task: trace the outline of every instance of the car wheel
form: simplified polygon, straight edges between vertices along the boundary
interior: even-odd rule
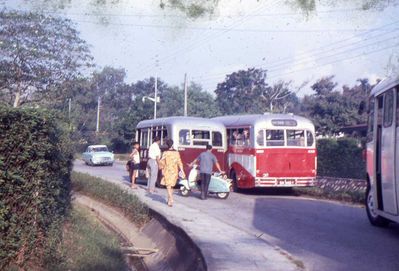
[[[370,185],[367,186],[366,195],[366,202],[365,202],[367,214],[369,220],[372,225],[380,227],[386,227],[390,222],[389,220],[383,217],[382,217],[376,213],[376,204]]]
[[[220,199],[227,199],[229,195],[229,192],[219,192],[221,193],[216,193],[217,197]]]

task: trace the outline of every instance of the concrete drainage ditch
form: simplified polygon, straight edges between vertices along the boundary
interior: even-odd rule
[[[119,235],[124,245],[123,249],[127,257],[129,265],[132,265],[132,270],[164,271],[170,271],[174,270],[179,271],[202,271],[207,270],[206,262],[200,250],[186,233],[181,229],[170,223],[167,219],[155,212],[151,210],[151,220],[139,230],[133,223],[117,210],[89,197],[75,193],[74,198],[74,202],[93,211],[101,222],[113,231]]]

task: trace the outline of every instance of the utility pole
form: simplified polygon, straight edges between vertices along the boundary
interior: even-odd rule
[[[184,116],[187,116],[188,107],[187,104],[188,103],[187,98],[188,94],[187,96],[187,73],[185,73],[184,78]]]
[[[72,130],[71,115],[71,98],[68,98],[68,115],[69,129]]]
[[[101,102],[101,98],[99,95],[98,99],[97,114],[96,130],[96,133],[99,133],[100,117],[100,112]]]
[[[70,122],[71,114],[71,98],[68,98],[68,118]]]
[[[157,74],[155,77],[155,93],[154,100],[155,98],[154,105],[154,119],[158,118],[157,117],[157,94],[158,90],[157,81]]]

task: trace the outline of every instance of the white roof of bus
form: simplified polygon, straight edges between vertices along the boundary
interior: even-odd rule
[[[137,127],[138,129],[148,127],[160,126],[165,125],[177,125],[188,128],[195,127],[203,127],[219,129],[223,130],[225,128],[223,124],[217,121],[210,119],[195,117],[191,117],[176,116],[172,117],[162,118],[157,119],[145,120],[138,123]]]
[[[384,91],[396,86],[399,85],[399,74],[394,76],[386,78],[381,81],[372,89],[371,94],[372,96],[377,95]]]
[[[267,114],[245,115],[236,115],[220,117],[212,118],[215,120],[222,122],[226,127],[233,126],[273,126],[271,121],[277,119],[292,119],[300,122],[306,127],[314,127],[312,122],[308,119],[303,117],[291,114],[271,114],[265,113]]]

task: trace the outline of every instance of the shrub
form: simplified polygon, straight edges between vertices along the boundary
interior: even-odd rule
[[[128,217],[139,226],[143,225],[149,220],[149,211],[147,206],[140,201],[138,197],[121,188],[116,185],[103,180],[100,178],[94,177],[84,173],[72,172],[72,184],[74,192],[78,192],[85,195],[98,199],[106,204],[119,209]]]
[[[0,270],[12,262],[22,267],[31,259],[45,259],[44,251],[49,232],[53,232],[61,225],[64,214],[68,211],[70,204],[70,173],[72,166],[72,154],[69,149],[70,145],[67,134],[61,127],[59,120],[53,112],[34,109],[16,109],[0,107],[0,241]]]
[[[320,139],[317,141],[318,161],[318,176],[324,176],[348,178],[364,179],[366,173],[365,162],[362,156],[362,148],[358,146],[358,142],[352,138],[342,138],[338,139]]]

